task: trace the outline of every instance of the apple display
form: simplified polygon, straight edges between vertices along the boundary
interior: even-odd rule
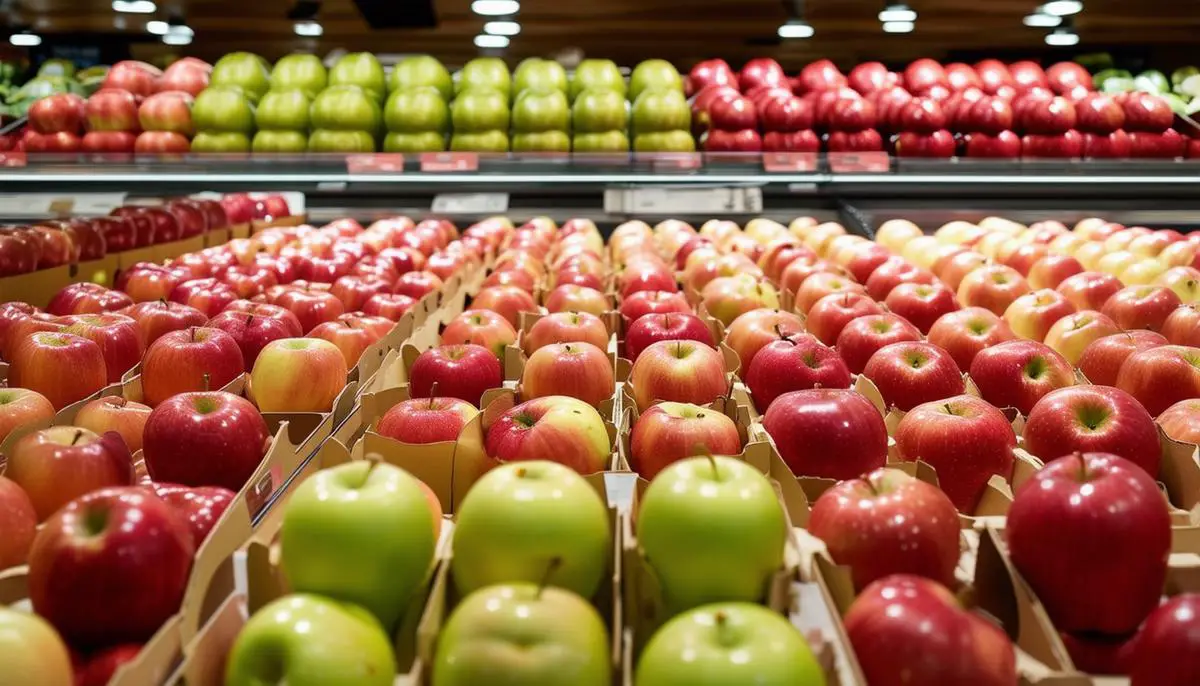
[[[603,470],[607,467],[611,453],[610,439],[602,417],[593,407],[577,399],[561,396],[551,396],[527,401],[508,410],[487,429],[485,447],[487,456],[500,463],[546,460],[565,465],[582,474],[591,474]]]
[[[262,412],[330,412],[335,401],[346,385],[348,371],[341,351],[333,344],[320,339],[288,338],[271,342],[260,352],[250,376],[250,393],[254,402]]]
[[[1028,415],[1023,435],[1025,450],[1045,462],[1073,453],[1107,453],[1119,456],[1139,466],[1152,477],[1157,477],[1161,455],[1157,430],[1153,419],[1139,402],[1125,391],[1109,386],[1079,385],[1053,391],[1042,398]]]
[[[256,408],[248,401],[231,393],[213,391],[180,393],[155,406],[146,422],[143,440],[143,457],[152,480],[191,486],[219,486],[238,492],[257,468],[267,451],[270,434],[266,424]]]

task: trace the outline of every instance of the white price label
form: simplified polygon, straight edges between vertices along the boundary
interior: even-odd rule
[[[74,202],[73,213],[78,216],[101,215],[107,215],[114,209],[125,204],[127,193],[87,193],[74,195]]]
[[[754,214],[762,211],[762,190],[758,187],[643,187],[611,190],[605,194],[605,208],[607,212],[627,214]]]
[[[42,194],[0,194],[0,217],[21,218],[43,218],[51,215],[51,205],[60,206],[63,199],[52,195]]]
[[[490,214],[507,212],[509,205],[509,195],[505,193],[479,193],[477,194],[440,194],[434,197],[431,208],[432,212],[442,214]]]

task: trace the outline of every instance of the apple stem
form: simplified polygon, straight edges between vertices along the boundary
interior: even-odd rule
[[[561,566],[563,561],[561,557],[556,556],[551,558],[543,575],[539,583],[535,597],[535,600],[540,600],[541,594],[545,587],[549,584],[550,578],[555,571]]]
[[[80,438],[82,437],[83,431],[82,429],[77,429],[72,439],[71,444],[72,446],[76,445]]]
[[[196,327],[190,327],[189,332],[191,342],[196,342]]]
[[[777,335],[781,340],[786,339],[786,335],[782,331],[781,324],[776,322],[774,329]]]
[[[867,488],[873,496],[877,496],[881,494],[880,493],[874,482],[867,476],[863,476],[860,480],[865,484]]]
[[[719,471],[718,464],[713,454],[706,444],[702,443],[697,443],[693,448],[692,453],[698,456],[702,456],[707,458],[713,470],[714,479],[719,479]]]
[[[205,372],[202,377],[203,381],[203,391],[207,393],[210,389],[211,378],[209,373]]]
[[[430,397],[431,403],[430,407],[432,408],[432,400],[437,397],[439,382],[435,380],[431,385],[430,390]]]
[[[1086,483],[1089,477],[1089,473],[1086,460],[1081,452],[1076,452],[1075,455],[1079,462],[1079,474],[1081,482]]]
[[[247,312],[246,315],[246,326],[250,325],[253,320],[253,316],[255,316],[251,313]]]
[[[670,326],[670,314],[672,313],[664,313],[664,317],[663,322],[665,328],[669,328]]]
[[[122,408],[126,406],[129,400],[123,396],[115,396],[116,400],[116,407]]]
[[[368,467],[363,479],[364,483],[370,476],[372,472],[383,460],[381,455],[377,453],[372,453],[365,456],[365,459],[368,463]]]

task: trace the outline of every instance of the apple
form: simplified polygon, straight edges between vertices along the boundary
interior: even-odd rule
[[[1122,284],[1119,279],[1111,275],[1094,271],[1086,271],[1068,277],[1059,283],[1055,288],[1080,310],[1100,310],[1108,299],[1118,291],[1122,289]]]
[[[141,403],[131,401],[122,396],[102,396],[87,403],[78,411],[74,420],[75,425],[101,435],[111,431],[118,433],[123,439],[130,452],[135,453],[142,449],[144,428],[151,411],[149,407]]]
[[[161,336],[171,332],[204,325],[209,318],[202,312],[190,306],[167,301],[137,303],[118,312],[133,319],[136,323],[143,348],[147,348]]]
[[[507,674],[519,684],[561,680],[580,686],[603,686],[612,682],[609,641],[604,623],[595,609],[584,599],[570,591],[528,583],[493,585],[468,595],[451,613],[438,638],[432,666],[433,682],[443,686],[467,686],[488,679],[490,675]],[[517,652],[531,639],[549,648],[535,656],[519,657]],[[514,622],[522,627],[519,633],[513,633]]]
[[[904,679],[923,684],[942,684],[959,683],[980,686],[1006,686],[1017,682],[1015,649],[1006,634],[993,623],[962,608],[952,593],[937,582],[917,576],[893,575],[876,581],[861,592],[842,619],[848,638],[868,682],[882,686],[898,686]],[[933,647],[928,640],[929,630],[949,639]]]
[[[1046,288],[1026,293],[1017,298],[1006,308],[1003,317],[1017,337],[1037,341],[1043,341],[1051,328],[1058,320],[1074,313],[1077,309],[1064,295],[1052,289]]]
[[[13,686],[77,686],[73,666],[73,655],[66,646],[59,634],[50,623],[33,613],[20,609],[5,607],[0,609],[0,633],[4,637],[0,644],[0,660],[6,665],[6,677]]]
[[[27,303],[15,301],[0,304],[0,358],[2,358],[5,350],[9,347],[13,333],[17,325],[30,320],[32,315],[40,313],[39,309]],[[50,322],[57,322],[58,318],[52,315]]]
[[[1182,303],[1178,295],[1171,289],[1161,286],[1140,285],[1142,286],[1128,286],[1113,294],[1104,304],[1101,311],[1112,319],[1121,329],[1148,329],[1154,331],[1160,330],[1168,316]]]
[[[665,605],[672,614],[709,603],[735,601],[760,602],[772,576],[781,566],[787,529],[785,513],[768,479],[752,466],[735,458],[710,456],[683,459],[663,469],[645,490],[635,521],[637,542],[660,583]],[[738,531],[735,536],[716,536],[716,531]]]
[[[270,342],[259,354],[250,376],[250,389],[253,400],[262,412],[330,412],[335,401],[346,385],[348,371],[342,352],[334,345],[325,340],[304,338],[287,338]]]
[[[590,474],[606,469],[611,452],[610,440],[602,418],[594,408],[583,401],[563,396],[548,396],[527,401],[510,409],[488,427],[485,442],[486,454],[499,463],[546,460],[567,466],[582,474]]]
[[[523,347],[526,355],[532,355],[541,348],[554,343],[564,343],[581,342],[589,344],[602,352],[607,349],[610,336],[604,322],[597,316],[580,312],[558,312],[541,317],[523,335]]]
[[[38,521],[37,513],[29,496],[19,484],[4,476],[0,476],[0,523],[6,533],[5,538],[0,543],[0,571],[25,564],[30,547],[34,538]]]
[[[965,276],[981,266],[990,262],[986,256],[972,250],[964,250],[939,257],[930,268],[943,284],[956,291]]]
[[[195,277],[187,270],[151,263],[138,263],[121,272],[115,285],[125,292],[137,303],[167,299],[176,286]]]
[[[1194,345],[1200,341],[1200,305],[1192,303],[1183,305],[1174,310],[1164,322],[1161,333],[1171,344],[1182,345]]]
[[[749,274],[740,274],[735,276],[717,278],[705,285],[701,295],[703,305],[710,314],[727,327],[740,315],[760,307],[777,308],[779,303],[777,290],[771,284]]]
[[[1136,464],[1153,476],[1157,476],[1160,457],[1160,448],[1153,419],[1134,397],[1116,387],[1079,385],[1053,391],[1042,398],[1028,415],[1024,435],[1024,448],[1045,462],[1075,452],[1102,452],[1117,455]]]
[[[248,686],[267,678],[282,678],[294,683],[309,679],[325,682],[346,679],[351,674],[364,675],[352,680],[356,684],[381,686],[394,677],[397,667],[391,639],[388,633],[368,611],[354,604],[335,601],[317,594],[297,593],[279,598],[262,607],[248,619],[233,641],[225,666],[224,683],[234,686]],[[320,654],[305,649],[314,630],[328,636],[332,652]]]
[[[379,421],[376,433],[404,443],[423,444],[457,440],[464,426],[480,411],[471,404],[459,399],[434,397],[402,401],[388,410]]]
[[[91,283],[79,283],[65,287],[52,298],[46,309],[48,313],[58,315],[92,314],[118,310],[133,304],[133,300],[128,295]]]
[[[177,484],[161,483],[153,483],[152,486],[156,494],[175,510],[187,523],[193,539],[195,547],[199,549],[237,495],[234,491],[217,486],[189,487]]]
[[[1117,376],[1116,386],[1136,398],[1152,416],[1157,416],[1176,402],[1200,396],[1200,370],[1194,366],[1200,362],[1200,348],[1177,345],[1163,345],[1132,353],[1123,363]]]
[[[1137,330],[1113,334],[1096,339],[1085,348],[1076,365],[1091,383],[1107,386],[1115,386],[1120,369],[1129,356],[1135,352],[1169,344],[1168,340],[1160,334],[1152,331]]]
[[[244,372],[242,352],[234,338],[223,330],[205,327],[193,327],[188,329],[165,334],[148,347],[142,362],[142,381],[144,397],[149,406],[154,407],[176,394],[192,391],[221,389]]]
[[[865,283],[866,291],[873,298],[879,301],[884,301],[892,289],[904,283],[925,284],[932,284],[937,280],[930,271],[920,268],[900,256],[893,256],[873,270]]]
[[[348,369],[353,369],[370,346],[379,340],[381,336],[377,330],[355,319],[345,319],[343,314],[338,321],[322,323],[309,332],[307,337],[325,340],[334,344],[342,354]]]
[[[121,132],[135,131],[139,129],[137,100],[134,95],[128,91],[103,87],[88,98],[84,108],[84,115],[86,119],[86,127],[89,132],[106,132],[110,131]]]
[[[661,314],[649,314],[641,316],[627,328],[625,339],[625,357],[635,361],[648,346],[659,341],[684,340],[695,341],[711,347],[715,347],[711,331],[697,316],[685,312],[681,313],[669,312]]]
[[[900,316],[890,313],[883,313],[858,317],[850,321],[842,330],[837,339],[835,348],[852,374],[861,373],[870,357],[879,349],[889,344],[904,341],[921,341],[921,333],[917,328]]]
[[[283,310],[291,319],[255,314],[251,312],[233,311],[227,309],[210,320],[205,326],[224,331],[232,337],[241,351],[244,371],[250,372],[263,348],[272,341],[297,336],[298,322],[290,312]],[[261,307],[277,307],[262,303]]]
[[[1113,454],[1091,452],[1066,455],[1050,462],[1016,492],[1008,516],[1006,531],[1009,552],[1014,565],[1045,607],[1056,628],[1069,633],[1086,632],[1120,635],[1133,632],[1158,603],[1165,580],[1171,537],[1170,518],[1154,478],[1128,460]],[[1123,551],[1118,557],[1111,554],[1114,548]]]
[[[87,397],[105,386],[107,378],[106,364],[103,352],[99,345],[89,339],[63,332],[37,332],[18,342],[9,359],[8,383],[12,386],[28,389],[42,394],[57,411]]]
[[[745,381],[759,412],[765,412],[776,398],[791,391],[820,387],[829,388],[848,388],[851,382],[849,369],[833,348],[825,346],[810,334],[795,334],[777,340],[761,348],[755,356],[745,376]]]
[[[1013,268],[998,264],[981,266],[969,273],[962,279],[957,292],[957,300],[965,307],[982,307],[1002,316],[1007,307],[1020,296],[1030,291],[1029,283]]]
[[[214,278],[205,278],[185,281],[174,287],[170,294],[169,299],[174,302],[191,306],[212,317],[219,313],[231,302],[238,299],[239,295],[230,285]]]
[[[687,313],[693,311],[682,293],[649,291],[642,291],[622,300],[618,309],[625,321],[627,326],[645,314],[670,312]]]
[[[648,686],[663,686],[680,683],[698,684],[714,677],[728,683],[785,684],[817,685],[825,683],[824,672],[801,633],[782,615],[767,608],[749,603],[717,603],[696,608],[673,618],[654,633],[638,659],[635,674],[636,683]]]
[[[1184,686],[1200,677],[1200,669],[1195,658],[1197,649],[1197,619],[1200,615],[1200,596],[1193,592],[1179,594],[1165,601],[1150,613],[1133,642],[1129,662],[1129,673],[1132,686]]]
[[[928,333],[932,326],[944,315],[959,309],[954,293],[944,285],[936,282],[932,284],[903,283],[891,289],[886,297],[885,304],[889,311],[905,319],[923,333]]]
[[[607,298],[602,292],[596,289],[572,284],[563,284],[554,288],[546,297],[545,303],[548,311],[552,313],[567,311],[583,312],[594,315],[600,316],[611,308]]]
[[[415,399],[439,396],[458,398],[478,406],[484,391],[502,386],[503,380],[503,371],[497,357],[489,349],[477,344],[443,345],[423,351],[413,364],[409,374],[410,393]]]
[[[537,348],[526,361],[520,384],[521,395],[530,399],[551,396],[566,396],[576,398],[595,406],[613,397],[615,380],[611,361],[602,349],[588,342],[570,342],[566,343],[550,343]]]
[[[882,467],[886,462],[888,441],[887,430],[879,410],[863,396],[850,389],[819,388],[788,392],[776,398],[764,415],[763,425],[783,460],[795,475],[839,479],[849,479]]]
[[[86,100],[74,93],[55,93],[37,100],[29,107],[28,118],[31,128],[38,133],[49,134],[63,132],[76,134],[84,129]]]
[[[742,448],[736,425],[727,415],[708,408],[685,403],[664,402],[652,406],[635,421],[630,433],[630,468],[643,478],[650,481],[667,466],[682,459],[706,452],[723,455],[737,455]]]
[[[1055,289],[1065,280],[1069,277],[1085,271],[1078,260],[1069,255],[1055,254],[1048,254],[1037,261],[1032,265],[1027,276],[1031,288],[1038,289]]]
[[[881,468],[839,483],[823,493],[813,505],[808,529],[811,534],[824,541],[830,556],[835,563],[849,567],[855,587],[861,589],[892,574],[909,574],[927,578],[948,586],[953,585],[959,554],[959,535],[958,514],[950,498],[936,487],[919,480],[899,470]]]
[[[64,321],[67,325],[66,332],[95,342],[100,348],[105,361],[108,383],[119,383],[124,374],[136,366],[141,359],[143,351],[136,322],[132,318],[118,314],[86,314],[64,317]]]
[[[1118,333],[1120,330],[1110,318],[1093,310],[1083,310],[1060,318],[1051,326],[1044,338],[1044,343],[1060,354],[1073,366],[1078,364],[1088,346],[1095,340]]]
[[[307,333],[324,323],[335,320],[346,311],[342,301],[330,291],[315,288],[311,284],[303,288],[296,288],[285,292],[273,303],[292,312],[299,322],[303,331]]]
[[[1175,403],[1157,415],[1156,421],[1166,435],[1175,441],[1192,444],[1200,443],[1200,400],[1192,399],[1186,399]]]
[[[446,345],[476,344],[484,346],[493,352],[497,358],[502,360],[506,346],[516,344],[517,332],[505,318],[489,309],[465,311],[447,323],[442,333],[442,343]]]
[[[503,316],[516,330],[520,325],[519,312],[536,312],[539,308],[531,295],[519,287],[506,285],[482,288],[472,301],[469,310],[484,309],[491,310]]]
[[[267,449],[270,434],[264,421],[256,408],[244,398],[225,392],[206,392],[176,394],[155,407],[145,424],[143,450],[145,463],[152,479],[191,487],[218,486],[238,492],[261,463]]]
[[[397,321],[416,304],[416,300],[408,296],[399,294],[378,294],[373,296],[363,305],[362,310],[367,315],[381,316],[393,321]]]
[[[633,365],[629,380],[639,411],[645,411],[656,402],[663,401],[685,402],[700,405],[707,405],[727,392],[726,368],[721,354],[709,346],[692,340],[666,340],[653,343],[641,351]]]
[[[0,443],[16,428],[36,422],[47,422],[53,418],[55,414],[54,408],[46,397],[34,391],[22,388],[0,388]]]
[[[742,372],[748,370],[753,358],[762,347],[780,338],[805,331],[804,320],[792,313],[773,309],[761,308],[739,315],[726,329],[725,343],[738,355]],[[629,344],[627,335],[627,350]]]
[[[846,291],[846,292],[829,294],[820,299],[810,308],[805,324],[808,331],[824,345],[833,345],[844,328],[855,319],[863,316],[880,314],[884,312],[883,308],[866,294]]]
[[[948,352],[931,343],[919,342],[901,342],[885,346],[871,356],[864,368],[863,375],[875,383],[887,405],[907,412],[919,404],[963,394],[964,382],[955,360]]]

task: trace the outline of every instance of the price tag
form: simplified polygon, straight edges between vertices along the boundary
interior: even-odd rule
[[[839,152],[829,154],[830,169],[835,173],[886,173],[890,171],[890,158],[886,152]]]
[[[41,218],[54,213],[51,207],[57,205],[61,207],[62,197],[46,194],[0,194],[0,216],[16,218]]]
[[[802,173],[815,172],[817,168],[818,153],[790,152],[768,152],[763,155],[763,164],[765,172],[774,173]]]
[[[762,212],[762,192],[760,187],[641,187],[626,189],[615,189],[605,194],[605,210],[612,213],[633,214],[751,214]]]
[[[478,193],[476,194],[440,194],[434,197],[431,208],[432,212],[440,214],[491,214],[507,212],[509,205],[509,195],[505,193]]]
[[[404,155],[397,153],[382,153],[378,154],[350,155],[346,158],[348,172],[352,174],[377,173],[402,173],[404,166]]]
[[[420,157],[420,168],[422,172],[453,172],[478,171],[479,157],[477,153],[463,153],[443,152],[441,153],[423,153]]]
[[[699,153],[654,153],[647,154],[652,168],[656,170],[690,170],[699,169],[703,163],[703,156]]]
[[[125,204],[127,193],[83,193],[74,196],[73,212],[77,215],[107,215],[114,209]]]
[[[7,152],[0,152],[0,167],[24,167],[28,163],[25,151],[9,151]]]

